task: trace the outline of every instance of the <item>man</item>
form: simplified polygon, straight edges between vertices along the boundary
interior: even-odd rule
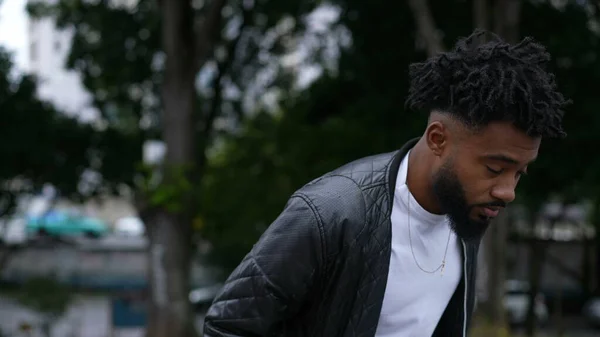
[[[474,305],[476,260],[480,239],[492,219],[515,198],[515,187],[537,156],[541,138],[566,136],[561,127],[565,98],[557,91],[553,76],[544,69],[550,58],[544,47],[528,38],[516,45],[509,45],[495,36],[489,43],[479,43],[482,31],[458,42],[455,49],[410,66],[411,84],[407,106],[430,114],[423,136],[406,144],[398,151],[357,160],[311,182],[293,194],[282,213],[272,224],[229,278],[207,313],[204,331],[206,337],[262,336],[351,337],[466,336]]]

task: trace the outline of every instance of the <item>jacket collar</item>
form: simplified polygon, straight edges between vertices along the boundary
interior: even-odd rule
[[[387,190],[389,198],[388,200],[390,209],[391,211],[393,204],[395,187],[399,168],[403,158],[404,158],[411,148],[413,148],[420,138],[421,137],[417,137],[410,140],[403,145],[394,155],[388,167],[387,172],[387,177],[388,183]]]

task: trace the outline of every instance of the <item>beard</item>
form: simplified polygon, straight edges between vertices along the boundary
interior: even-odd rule
[[[473,219],[471,215],[473,209],[478,206],[505,206],[500,202],[494,202],[482,204],[469,205],[467,201],[465,191],[454,170],[449,160],[441,166],[438,171],[433,175],[433,190],[442,212],[448,216],[451,230],[460,238],[466,240],[482,238],[490,224],[491,219],[483,216]]]

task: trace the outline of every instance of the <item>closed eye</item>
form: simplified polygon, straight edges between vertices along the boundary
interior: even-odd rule
[[[497,170],[490,168],[492,167],[487,166],[486,167],[488,170],[489,171],[494,174],[498,174],[502,173],[502,170]]]

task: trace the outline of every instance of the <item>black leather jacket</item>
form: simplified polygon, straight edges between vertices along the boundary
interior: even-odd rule
[[[387,281],[391,251],[391,211],[396,178],[401,160],[417,140],[412,140],[399,151],[364,158],[348,164],[309,183],[293,194],[282,213],[265,232],[250,252],[230,276],[207,313],[204,328],[205,337],[295,336],[318,337],[374,337],[376,331]],[[434,336],[466,336],[474,305],[476,263],[479,240],[471,242],[463,241],[463,276],[435,331]]]

